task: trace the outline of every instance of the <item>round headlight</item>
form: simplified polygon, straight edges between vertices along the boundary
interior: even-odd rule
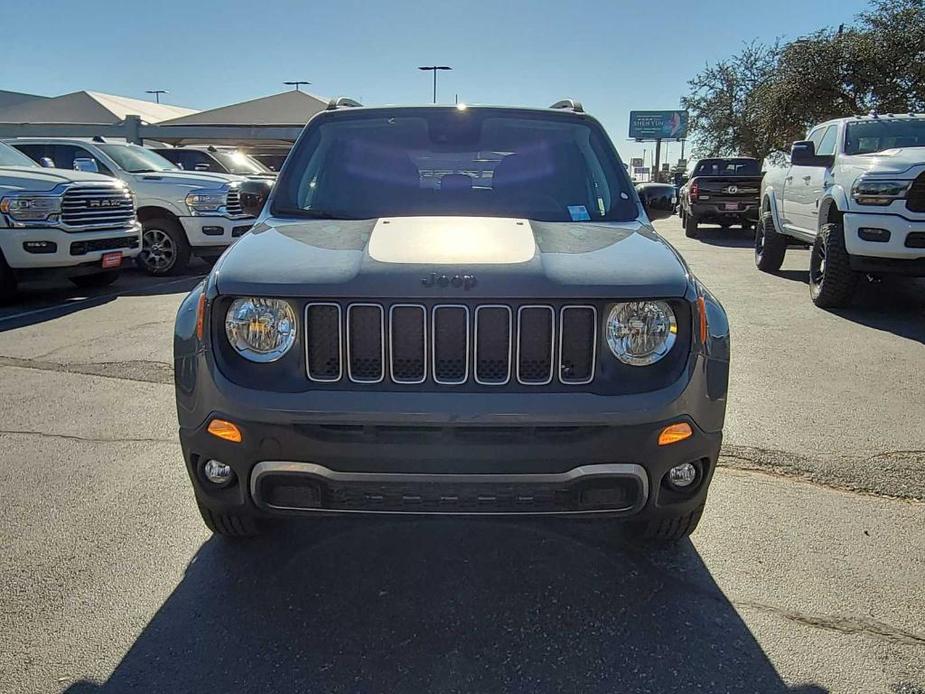
[[[295,314],[290,304],[284,300],[263,298],[241,298],[233,301],[227,313],[225,322],[226,332],[229,341],[236,351],[248,360],[264,363],[274,361],[280,358],[292,347],[296,337],[296,323]]]
[[[677,335],[677,322],[674,312],[665,301],[638,301],[614,304],[610,312],[605,325],[607,341],[611,351],[621,362],[635,366],[644,366],[652,364],[663,358],[673,348]]]

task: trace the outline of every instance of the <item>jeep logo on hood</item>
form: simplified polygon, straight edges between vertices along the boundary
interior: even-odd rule
[[[476,285],[477,281],[475,276],[471,274],[463,274],[459,273],[451,275],[433,272],[422,278],[422,285],[429,288],[434,286],[442,288],[451,286],[454,288],[461,288],[468,290]]]

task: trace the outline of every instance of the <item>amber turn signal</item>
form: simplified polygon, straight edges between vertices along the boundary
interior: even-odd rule
[[[196,327],[197,337],[201,343],[203,339],[204,333],[204,326],[206,302],[205,293],[199,295],[197,306]]]
[[[236,443],[242,442],[242,434],[239,428],[234,424],[225,420],[219,419],[213,419],[209,424],[207,430],[212,435],[222,439]]]
[[[691,437],[693,433],[690,425],[686,423],[677,423],[665,427],[660,433],[658,439],[658,446],[668,445],[685,440]]]

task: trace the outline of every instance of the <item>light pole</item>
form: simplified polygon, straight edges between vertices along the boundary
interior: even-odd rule
[[[437,104],[437,71],[443,71],[452,70],[452,68],[448,66],[443,66],[436,65],[432,66],[419,66],[418,69],[422,71],[433,71],[433,103]]]
[[[156,89],[154,90],[146,90],[146,93],[155,95],[156,103],[160,104],[159,99],[160,95],[170,93],[166,90],[162,90]]]
[[[309,85],[312,83],[307,81],[285,81],[284,84],[290,86],[294,86],[294,91],[300,91],[300,85]]]

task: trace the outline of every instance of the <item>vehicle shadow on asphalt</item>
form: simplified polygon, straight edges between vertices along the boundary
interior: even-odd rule
[[[700,227],[696,239],[707,245],[722,247],[743,248],[753,248],[755,243],[755,232],[751,230],[746,231],[740,228],[723,229],[719,227]]]
[[[111,286],[97,289],[85,289],[56,285],[41,285],[36,288],[27,286],[13,302],[0,305],[0,333],[10,330],[43,323],[88,309],[104,305],[122,296],[152,296],[187,293],[203,279],[201,274],[177,277],[154,278],[131,271]]]
[[[612,526],[485,521],[392,521],[374,524],[321,518],[316,526],[293,525],[256,542],[236,544],[213,538],[200,548],[180,584],[156,614],[105,683],[76,682],[67,691],[71,694],[130,691],[197,692],[211,691],[426,692],[796,692],[814,694],[826,691],[813,685],[788,688],[688,541],[673,549],[643,550],[623,542]]]

